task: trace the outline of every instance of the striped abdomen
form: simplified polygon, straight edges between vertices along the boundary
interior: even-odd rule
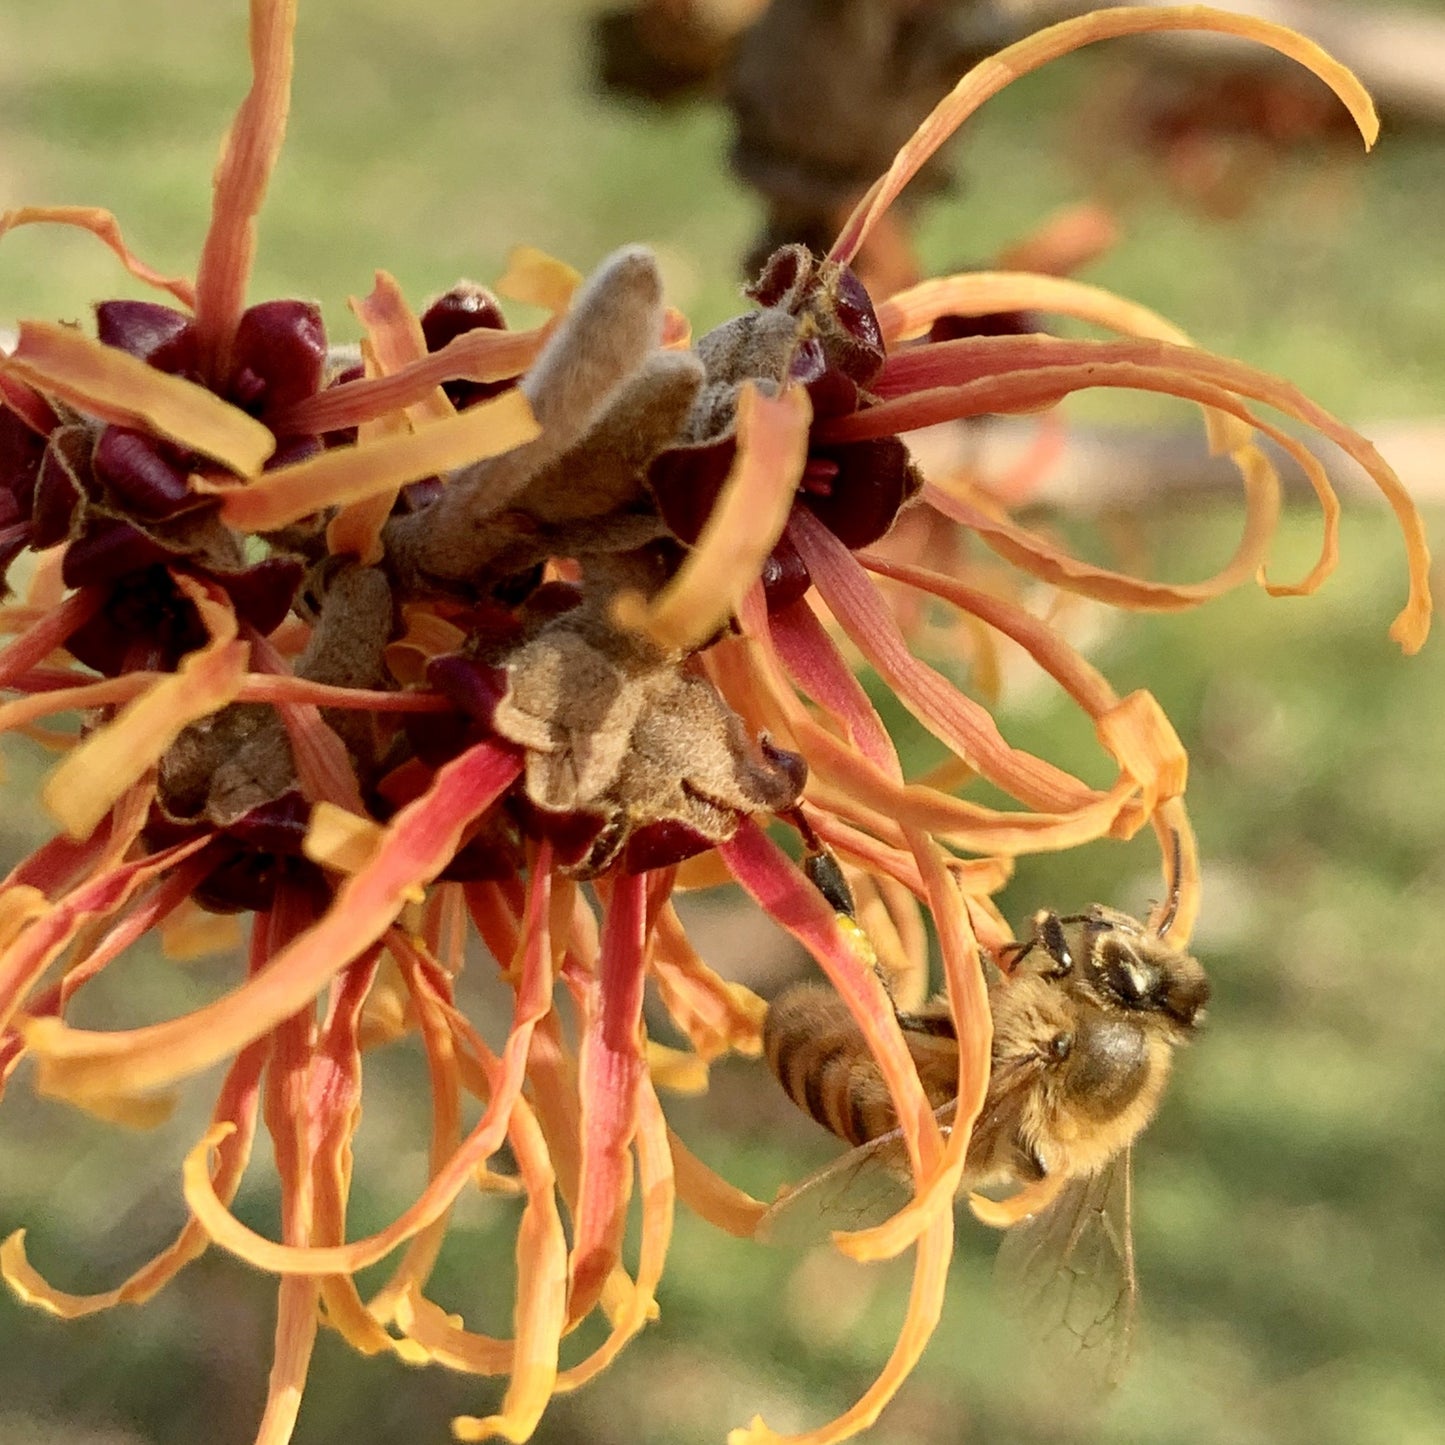
[[[765,1053],[771,1069],[795,1105],[849,1144],[860,1145],[896,1128],[897,1117],[879,1069],[845,1003],[829,988],[808,984],[786,989],[769,1007],[763,1031]],[[957,1053],[956,1043],[904,1033],[931,1101],[936,1107],[954,1095]],[[943,1053],[948,1068],[938,1069],[931,1056]],[[938,1087],[929,1075],[938,1075]]]

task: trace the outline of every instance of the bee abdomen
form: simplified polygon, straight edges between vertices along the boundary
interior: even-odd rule
[[[861,1033],[844,1004],[832,990],[812,985],[802,985],[787,990],[770,1005],[764,1024],[764,1046],[768,1063],[785,1091],[798,1107],[843,1140],[858,1146],[896,1127],[896,1116],[881,1075]]]

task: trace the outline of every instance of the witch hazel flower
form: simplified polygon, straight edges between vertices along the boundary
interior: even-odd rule
[[[82,728],[40,795],[61,830],[11,871],[0,894],[0,1076],[130,1125],[155,1121],[173,1087],[224,1064],[208,1127],[178,1181],[191,1214],[175,1242],[111,1290],[80,1296],[49,1282],[16,1232],[0,1246],[0,1271],[20,1297],[65,1318],[147,1299],[213,1244],[278,1277],[275,1357],[256,1440],[290,1439],[319,1325],[361,1349],[507,1380],[493,1414],[456,1420],[458,1439],[528,1438],[553,1394],[586,1384],[653,1318],[678,1199],[730,1233],[750,1238],[768,1208],[716,1175],[667,1125],[661,1093],[702,1084],[717,1057],[760,1054],[764,1001],[711,969],[685,931],[673,894],[733,884],[812,952],[876,1054],[907,1149],[914,1198],[889,1222],[838,1241],[859,1260],[915,1252],[915,1288],[894,1355],[855,1407],[798,1440],[838,1441],[871,1424],[918,1358],[940,1311],[970,1124],[988,1085],[990,1021],[980,959],[1012,942],[992,899],[1019,855],[1154,829],[1182,874],[1175,935],[1186,938],[1199,905],[1183,746],[1150,693],[1121,696],[1050,625],[1009,598],[878,542],[910,511],[975,539],[1023,576],[1128,609],[1186,608],[1262,572],[1279,503],[1279,478],[1254,436],[1273,436],[1305,466],[1325,510],[1326,548],[1307,576],[1269,590],[1312,591],[1333,566],[1338,507],[1313,454],[1254,410],[1262,403],[1311,427],[1358,459],[1396,508],[1409,552],[1409,594],[1392,632],[1407,652],[1424,642],[1430,606],[1421,522],[1391,471],[1363,439],[1283,383],[1204,352],[1146,310],[1060,277],[990,271],[926,282],[875,304],[848,264],[908,178],[970,112],[1011,78],[1094,38],[1189,25],[1256,37],[1304,63],[1335,89],[1371,140],[1374,113],[1351,76],[1288,30],[1195,7],[1099,11],[1023,42],[968,73],[904,148],[825,257],[785,246],[748,291],[754,308],[691,344],[646,249],[621,249],[589,276],[523,249],[491,290],[462,282],[418,315],[386,272],[352,305],[363,331],[360,365],[332,375],[316,309],[294,299],[245,304],[257,212],[284,132],[295,3],[252,0],[253,84],[226,142],[196,281],[158,276],[128,251],[111,216],[74,207],[20,210],[0,224],[80,224],[169,300],[101,304],[95,334],[26,320],[0,368],[0,546],[26,591],[2,610],[0,729],[78,715]],[[1086,564],[980,495],[918,471],[903,434],[938,420],[1039,408],[1099,384],[1165,391],[1203,406],[1211,440],[1240,467],[1247,515],[1237,557],[1204,585],[1151,582]],[[989,710],[915,655],[878,578],[1014,641],[1087,713],[1115,776],[1101,789],[1010,743]],[[250,930],[246,962],[216,998],[187,1014],[121,1030],[69,1022],[72,998],[153,929],[178,936],[200,910],[238,913]],[[417,1049],[429,1074],[429,1177],[410,1206],[373,1235],[352,1237],[346,1213],[369,1052]],[[512,1336],[484,1336],[426,1293],[453,1205],[476,1186],[515,1198],[517,1242]],[[957,1117],[946,1139],[922,1089],[893,1009],[928,992],[930,918],[960,1049]],[[951,754],[944,769],[912,778],[843,650],[850,649]],[[1113,341],[1010,334],[924,341],[937,319],[1019,310],[1077,316],[1118,333]],[[250,1230],[230,1209],[264,1126],[282,1199],[279,1239]],[[454,987],[465,959],[486,953],[512,994],[505,1033],[466,1014]],[[495,295],[539,303],[551,318],[530,332],[507,330]],[[683,1047],[651,1039],[641,1009],[650,985]],[[599,1313],[604,1327],[591,1351],[563,1365],[564,1338]],[[840,918],[828,869],[842,869],[859,921]],[[385,1260],[391,1274],[365,1295],[356,1274]],[[633,1192],[642,1212],[635,1254],[624,1243]],[[976,779],[1012,800],[1004,807],[969,796]],[[757,1421],[736,1445],[779,1438]]]

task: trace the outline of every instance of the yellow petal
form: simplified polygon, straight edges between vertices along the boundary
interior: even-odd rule
[[[387,437],[362,445],[330,449],[304,461],[276,468],[241,488],[196,483],[198,490],[215,492],[223,497],[222,517],[233,526],[250,532],[276,529],[326,507],[353,503],[411,482],[451,471],[470,462],[500,454],[534,438],[540,433],[526,398],[519,389],[513,389],[414,434]]]
[[[805,460],[811,405],[803,387],[788,387],[775,398],[767,398],[747,382],[739,395],[737,413],[737,454],[698,542],[672,580],[649,605],[632,593],[617,599],[616,616],[622,626],[642,630],[663,649],[689,650],[705,642],[737,609],[786,525]]]
[[[558,313],[566,311],[583,279],[581,273],[565,263],[534,247],[521,245],[509,251],[507,268],[492,288],[500,295]]]
[[[49,777],[41,793],[45,806],[75,839],[87,837],[119,797],[158,761],[185,727],[219,710],[236,697],[245,674],[248,648],[236,638],[236,619],[222,589],[177,574],[175,581],[199,610],[212,640],[182,659],[175,674],[164,677],[147,692],[131,701],[114,719],[88,736]]]
[[[17,375],[41,391],[102,420],[149,429],[242,475],[256,474],[275,449],[275,438],[266,426],[198,384],[156,370],[137,357],[93,339],[73,328],[37,321],[21,321],[14,351],[0,361],[0,370]]]

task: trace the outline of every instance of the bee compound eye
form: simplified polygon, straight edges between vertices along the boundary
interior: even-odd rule
[[[1072,1032],[1062,1031],[1053,1036],[1048,1045],[1049,1057],[1056,1062],[1062,1062],[1066,1060],[1072,1051],[1074,1040]]]
[[[1138,956],[1134,949],[1115,944],[1105,943],[1100,950],[1104,984],[1120,1003],[1131,1008],[1158,1006],[1158,995],[1164,981],[1161,971],[1155,964]]]

